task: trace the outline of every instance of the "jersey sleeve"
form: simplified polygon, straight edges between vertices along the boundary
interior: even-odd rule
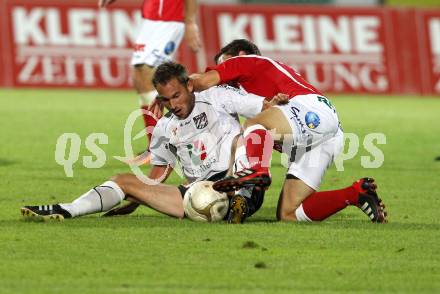
[[[232,114],[237,114],[247,118],[253,117],[261,112],[263,105],[264,97],[252,94],[236,88],[224,85],[213,87],[201,93],[213,104],[219,107],[224,109],[227,113]]]
[[[166,133],[167,118],[160,119],[154,130],[151,139],[150,147],[149,147],[151,155],[151,165],[170,165],[174,167],[176,162],[176,158],[170,147],[170,140]]]
[[[220,64],[207,68],[207,71],[211,70],[215,70],[219,73],[220,79],[220,84],[227,84],[231,82],[241,82],[249,80],[251,77],[251,71],[254,67],[255,60],[249,56],[247,57],[241,56],[237,56],[226,60]]]

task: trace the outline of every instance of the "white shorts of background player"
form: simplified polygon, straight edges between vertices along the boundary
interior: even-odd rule
[[[288,104],[284,105],[275,106],[282,110],[289,123],[292,130],[293,139],[285,138],[283,145],[283,153],[287,154],[288,162],[288,169],[287,174],[293,175],[301,180],[314,190],[318,190],[325,173],[337,155],[342,151],[344,144],[344,138],[335,107],[324,102],[329,100],[322,96],[314,94],[299,95],[290,100]],[[306,120],[306,116],[309,112],[312,117],[316,115],[318,119],[315,123]]]
[[[133,53],[131,63],[133,65],[146,64],[152,67],[156,67],[164,62],[173,60],[184,35],[184,23],[171,21],[154,21],[146,19],[143,19],[135,44],[135,50]]]

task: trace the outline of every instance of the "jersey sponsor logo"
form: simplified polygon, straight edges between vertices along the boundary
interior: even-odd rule
[[[314,112],[307,112],[305,116],[305,120],[306,124],[310,129],[314,129],[319,126],[320,122],[320,119],[318,115]]]
[[[164,53],[168,55],[169,55],[175,51],[176,46],[175,42],[171,41],[169,41],[166,45],[164,49]]]
[[[197,140],[190,144],[186,146],[188,150],[191,160],[194,165],[201,165],[204,160],[206,159],[207,155],[205,146],[201,140]]]
[[[197,129],[202,129],[206,127],[208,125],[208,121],[207,116],[205,112],[202,112],[202,113],[198,115],[193,118],[195,125]]]
[[[307,132],[306,131],[304,125],[304,124],[299,117],[298,114],[301,111],[296,107],[291,107],[290,109],[293,116],[289,119],[295,118],[295,120],[301,133],[303,134]]]
[[[189,118],[188,120],[184,121],[179,124],[180,127],[183,127],[188,125],[192,122],[191,121]]]

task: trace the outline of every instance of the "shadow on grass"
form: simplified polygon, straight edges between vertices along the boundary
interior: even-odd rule
[[[0,167],[3,166],[8,166],[13,165],[17,163],[16,161],[9,160],[4,158],[0,158]]]

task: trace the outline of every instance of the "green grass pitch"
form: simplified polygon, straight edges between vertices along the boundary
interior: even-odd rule
[[[0,293],[283,293],[306,292],[440,292],[440,192],[440,161],[433,160],[440,155],[440,98],[339,96],[332,99],[338,110],[345,132],[356,133],[361,140],[359,152],[354,158],[344,163],[345,172],[338,172],[333,165],[324,178],[322,190],[344,187],[363,176],[375,177],[379,185],[379,194],[386,204],[389,214],[389,223],[384,225],[372,224],[358,208],[350,207],[322,223],[300,224],[275,222],[275,209],[284,173],[279,157],[275,154],[272,171],[274,182],[260,211],[243,225],[209,224],[173,219],[142,206],[131,217],[103,218],[97,215],[60,222],[35,223],[22,221],[19,209],[23,204],[44,204],[69,201],[116,173],[130,171],[112,156],[123,156],[123,126],[129,113],[137,107],[133,91],[30,90],[0,90]],[[74,165],[72,178],[65,177],[63,168],[55,162],[54,152],[57,139],[64,132],[78,133],[82,140],[80,157]],[[101,145],[108,156],[103,168],[89,169],[83,167],[82,158],[91,154],[83,145],[89,133],[107,133],[109,140],[107,145]],[[378,145],[386,157],[383,166],[375,170],[361,167],[361,156],[370,155],[362,145],[365,134],[379,132],[386,134],[386,145]],[[134,142],[135,150],[141,150],[146,140],[140,139]],[[177,184],[181,180],[175,175],[167,182]],[[140,121],[135,127],[142,129]]]

